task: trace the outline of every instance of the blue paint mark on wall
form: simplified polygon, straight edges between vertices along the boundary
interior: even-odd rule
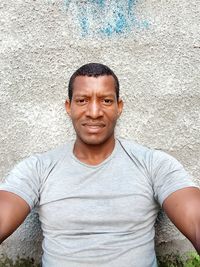
[[[100,8],[104,8],[105,6],[105,2],[107,1],[103,0],[91,0],[92,3],[94,3],[98,4]]]
[[[80,20],[80,26],[82,31],[82,35],[85,36],[89,34],[89,25],[87,17],[81,17]]]
[[[97,34],[109,36],[117,35],[122,34],[126,34],[131,32],[135,29],[148,29],[149,25],[148,21],[144,20],[138,20],[135,9],[136,5],[139,0],[122,0],[124,1],[116,0],[86,0],[84,1],[76,1],[76,9],[73,9],[73,14],[80,29],[82,36],[93,35]],[[66,10],[69,10],[69,7],[73,0],[64,0],[64,5]]]

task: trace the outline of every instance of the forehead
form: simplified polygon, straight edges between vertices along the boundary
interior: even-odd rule
[[[113,76],[109,75],[105,75],[96,77],[81,76],[77,76],[74,81],[73,88],[73,95],[86,94],[90,95],[92,94],[96,94],[100,95],[103,94],[114,95],[116,94],[115,83]]]

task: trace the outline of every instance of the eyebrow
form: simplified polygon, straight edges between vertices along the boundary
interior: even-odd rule
[[[113,94],[103,94],[99,96],[96,97],[115,97],[115,96],[114,92]],[[90,95],[84,94],[74,94],[74,97],[90,97]]]

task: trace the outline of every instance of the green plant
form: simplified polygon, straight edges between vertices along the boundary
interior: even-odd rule
[[[0,267],[40,267],[40,265],[36,264],[35,264],[33,259],[18,259],[15,261],[11,260],[13,259],[5,258],[1,258],[0,261]]]
[[[200,267],[200,257],[197,253],[193,252],[192,253],[188,253],[184,255],[180,256],[182,255],[174,254],[166,255],[162,257],[158,257],[158,266],[161,267]]]
[[[188,254],[188,257],[184,266],[185,267],[200,267],[200,257],[197,253],[193,252],[193,253]]]

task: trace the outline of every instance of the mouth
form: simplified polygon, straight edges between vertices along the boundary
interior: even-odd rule
[[[90,133],[98,133],[102,131],[102,130],[105,126],[105,124],[103,123],[83,123],[82,126]]]

